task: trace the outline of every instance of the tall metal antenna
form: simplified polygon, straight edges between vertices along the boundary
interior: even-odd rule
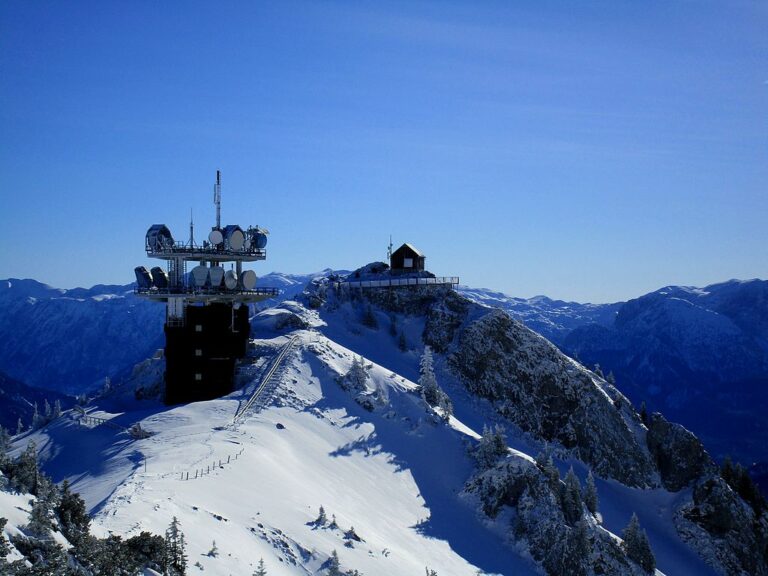
[[[221,177],[220,170],[217,170],[216,177],[216,183],[214,189],[214,202],[216,206],[216,228],[219,229],[221,228],[220,221],[221,195]]]
[[[193,247],[194,245],[194,240],[193,231],[194,227],[193,218],[193,211],[191,207],[190,209],[190,228],[189,243],[189,247]]]
[[[390,261],[391,261],[392,251],[393,246],[392,241],[392,236],[390,235],[389,243],[388,247],[387,256],[387,260]]]

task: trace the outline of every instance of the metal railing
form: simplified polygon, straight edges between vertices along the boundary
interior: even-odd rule
[[[380,288],[409,286],[437,286],[444,285],[457,286],[459,283],[459,277],[435,277],[431,278],[425,277],[409,277],[407,278],[391,278],[384,280],[375,280],[347,281],[337,282],[337,285],[343,287],[364,288]]]
[[[272,297],[280,295],[280,290],[276,288],[255,288],[250,290],[242,289],[229,290],[224,288],[201,287],[195,287],[177,286],[179,287],[159,288],[153,287],[149,288],[135,287],[134,294],[142,295],[163,296],[183,296],[188,295],[193,296],[197,295],[208,296],[234,295],[253,296],[263,296]]]
[[[283,348],[278,355],[269,371],[253,394],[245,405],[237,411],[233,419],[233,424],[243,417],[247,412],[260,397],[269,382],[281,365],[286,356],[300,337],[295,335]]]

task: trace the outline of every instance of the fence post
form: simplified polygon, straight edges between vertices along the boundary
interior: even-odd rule
[[[230,457],[228,454],[227,462],[229,465],[230,461]]]

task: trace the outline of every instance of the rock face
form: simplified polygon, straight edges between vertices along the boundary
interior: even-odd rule
[[[714,463],[705,450],[703,445],[699,439],[679,424],[669,423],[660,413],[654,413],[651,417],[648,427],[647,439],[648,447],[656,463],[664,485],[669,491],[678,491],[704,475],[715,473],[717,469]]]
[[[575,452],[583,460],[591,464],[598,474],[616,479],[628,485],[641,487],[655,484],[654,469],[642,440],[639,421],[626,399],[614,388],[564,356],[551,344],[499,310],[487,310],[486,314],[464,328],[458,336],[456,345],[449,357],[449,364],[471,392],[495,402],[499,412],[536,437],[558,442]]]
[[[510,510],[513,519],[511,527],[513,538],[527,541],[531,554],[550,575],[575,575],[600,574],[611,576],[642,574],[642,570],[629,560],[618,544],[603,530],[599,528],[594,518],[581,507],[578,520],[569,524],[562,510],[561,482],[547,477],[535,464],[522,459],[506,458],[490,469],[477,474],[468,481],[464,490],[464,496],[476,499],[485,515],[494,519],[503,510]]]
[[[722,478],[713,475],[702,479],[697,483],[693,491],[693,500],[678,510],[675,519],[676,526],[682,538],[695,548],[708,563],[719,568],[724,574],[762,576],[768,575],[768,518],[765,513],[759,515],[734,492],[730,488]]]

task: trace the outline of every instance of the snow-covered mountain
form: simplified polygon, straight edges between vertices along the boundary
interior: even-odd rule
[[[53,391],[30,387],[0,372],[0,417],[0,425],[11,431],[16,431],[20,420],[24,428],[28,428],[33,423],[34,407],[36,403],[40,415],[45,416],[46,401],[49,407],[55,406],[57,401],[63,409],[70,408],[74,403],[74,398]]]
[[[669,286],[628,302],[597,305],[555,301],[542,297],[523,300],[488,290],[462,287],[460,291],[472,300],[500,307],[559,346],[563,351],[590,366],[600,365],[605,375],[612,371],[620,389],[638,405],[645,400],[649,410],[659,410],[698,433],[719,459],[727,453],[745,462],[768,461],[768,425],[762,415],[768,411],[768,280],[731,281],[700,288]]]
[[[145,530],[159,534],[177,516],[187,538],[191,573],[250,574],[262,557],[270,574],[324,574],[338,558],[343,569],[367,574],[423,574],[425,566],[441,575],[570,573],[641,574],[643,569],[622,548],[619,537],[634,512],[647,534],[661,574],[767,573],[768,520],[727,485],[695,436],[657,415],[643,423],[627,398],[607,382],[559,352],[552,344],[503,313],[469,301],[447,289],[347,292],[324,278],[315,280],[304,295],[259,313],[253,321],[252,357],[241,370],[243,388],[221,399],[169,408],[151,400],[136,401],[132,389],[137,381],[145,391],[161,373],[150,362],[133,372],[133,379],[87,407],[88,416],[106,419],[76,423],[74,413],[16,441],[20,448],[29,438],[37,441],[47,471],[58,480],[69,479],[91,507],[95,529],[129,536]],[[452,402],[431,409],[417,389],[424,343],[435,349],[435,377]],[[571,466],[584,486],[590,469],[597,476],[598,515],[590,514],[575,494]],[[486,425],[504,424],[508,449],[488,454],[489,442],[477,442]],[[289,341],[284,361],[241,420],[233,418],[249,402]],[[152,436],[139,440],[119,430],[138,424]],[[215,539],[219,556],[207,555]]]
[[[164,345],[163,327],[164,307],[134,296],[133,285],[98,285],[89,289],[79,288],[69,290],[57,289],[33,280],[6,279],[0,282],[0,369],[11,377],[32,386],[70,394],[80,394],[102,387],[107,376],[116,381],[130,374],[132,367]],[[282,292],[279,298],[260,303],[263,309],[302,291],[307,282],[321,273],[304,275],[270,273],[261,279],[260,286],[279,288]]]
[[[668,287],[622,304],[612,324],[591,324],[575,329],[562,341],[561,348],[590,365],[599,363],[606,373],[612,370],[622,390],[636,402],[645,401],[650,409],[659,410],[696,431],[719,458],[729,453],[745,461],[768,461],[768,425],[763,415],[768,412],[768,281],[752,280],[727,282],[702,288]]]

